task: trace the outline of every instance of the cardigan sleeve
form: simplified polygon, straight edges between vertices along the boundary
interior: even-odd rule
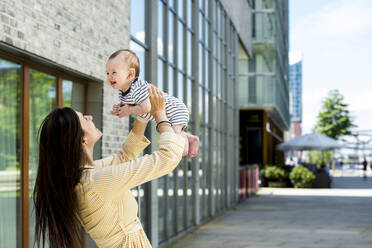
[[[131,131],[122,146],[122,149],[117,152],[116,154],[99,160],[95,160],[94,163],[94,168],[98,169],[103,168],[109,166],[117,165],[131,160],[135,158],[150,144],[149,140],[145,137],[140,138]]]
[[[170,173],[178,164],[182,158],[185,142],[186,141],[184,137],[178,134],[171,132],[165,132],[160,135],[159,150],[152,153],[115,166],[108,166],[101,169],[96,169],[91,176],[91,182],[96,191],[105,198],[113,198],[132,188],[154,179]]]

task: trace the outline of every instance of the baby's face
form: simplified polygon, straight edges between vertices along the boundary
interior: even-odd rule
[[[121,89],[125,91],[129,88],[130,84],[128,69],[127,65],[120,59],[117,57],[118,58],[111,59],[107,62],[106,67],[107,81],[113,89]]]

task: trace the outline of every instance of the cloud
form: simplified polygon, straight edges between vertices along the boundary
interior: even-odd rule
[[[294,26],[294,32],[300,32],[313,39],[329,37],[338,38],[352,35],[356,33],[363,32],[372,28],[372,19],[371,17],[372,1],[364,0],[351,1],[347,0],[345,1],[337,1],[331,2],[325,5],[317,11],[306,16]]]
[[[372,119],[370,103],[372,96],[372,72],[370,68],[370,59],[372,55],[371,43],[372,39],[372,18],[370,13],[372,9],[372,1],[364,0],[331,0],[327,1],[319,1],[318,6],[312,5],[310,1],[303,1],[301,7],[306,11],[295,19],[291,19],[292,24],[291,35],[291,50],[301,50],[303,54],[303,132],[309,132],[315,125],[322,101],[330,89],[338,89],[345,97],[345,102],[349,104],[349,109],[355,118],[355,123],[359,126],[358,129],[371,129]],[[314,10],[306,10],[306,8]]]
[[[303,95],[303,118],[302,123],[303,133],[309,133],[314,128],[317,118],[318,113],[319,113],[322,100],[326,97],[328,91],[324,90],[317,90],[319,91],[311,92],[304,92]]]

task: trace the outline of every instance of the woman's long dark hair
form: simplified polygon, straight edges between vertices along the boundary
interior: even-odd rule
[[[81,241],[81,229],[77,214],[78,209],[77,198],[73,187],[78,183],[82,175],[82,165],[89,161],[82,145],[84,134],[77,114],[72,108],[56,108],[44,119],[39,130],[39,159],[37,175],[33,196],[34,200],[36,217],[35,232],[35,245],[44,247],[45,243],[49,241],[49,246],[54,248],[59,247],[68,248],[80,247]]]

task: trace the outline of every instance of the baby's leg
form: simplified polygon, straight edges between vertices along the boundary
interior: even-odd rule
[[[199,140],[198,136],[194,136],[194,135],[183,132],[186,136],[189,142],[189,153],[188,153],[190,158],[192,158],[198,155],[199,144]]]
[[[183,135],[186,139],[187,138],[188,142],[185,143],[185,146],[184,151],[182,155],[182,156],[186,156],[189,152],[189,138],[188,140],[186,133],[182,131],[184,127],[184,125],[176,125],[172,126],[172,127],[175,132],[175,133]]]

